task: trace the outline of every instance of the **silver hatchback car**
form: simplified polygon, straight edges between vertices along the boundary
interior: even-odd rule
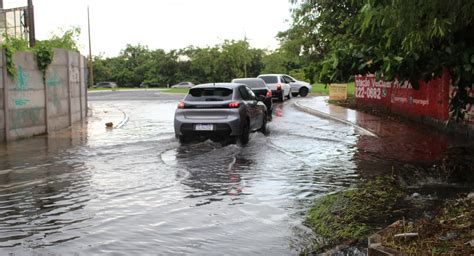
[[[253,92],[244,84],[230,83],[216,83],[212,84],[203,84],[193,87],[186,96],[183,101],[179,102],[178,107],[175,113],[174,124],[175,135],[182,144],[196,137],[207,137],[213,139],[228,137],[232,139],[240,138],[242,144],[248,143],[250,132],[260,131],[266,133],[267,110],[262,97],[257,98]]]

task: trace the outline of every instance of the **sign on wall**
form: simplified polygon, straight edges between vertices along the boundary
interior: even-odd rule
[[[359,75],[355,77],[355,95],[357,103],[381,107],[402,115],[416,117],[429,117],[440,120],[448,120],[449,90],[449,77],[446,72],[442,77],[431,80],[427,83],[420,81],[419,89],[414,89],[408,81],[401,82],[397,81],[376,81],[375,76],[371,74],[364,76]]]

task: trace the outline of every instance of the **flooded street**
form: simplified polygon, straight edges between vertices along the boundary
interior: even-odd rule
[[[314,117],[295,110],[290,102],[277,106],[274,119],[269,125],[270,133],[267,137],[259,133],[252,134],[249,145],[223,145],[209,141],[199,142],[181,146],[174,137],[173,116],[179,96],[151,99],[138,97],[127,101],[115,96],[104,100],[101,95],[92,95],[89,104],[93,113],[88,122],[75,132],[67,131],[52,135],[15,142],[0,148],[0,250],[4,252],[70,253],[81,252],[87,255],[109,253],[116,255],[139,254],[276,254],[281,255],[296,254],[299,243],[298,233],[307,232],[301,225],[306,210],[315,197],[350,185],[357,176],[352,158],[357,136],[351,127]],[[120,111],[127,113],[129,120],[120,128],[107,130],[104,124],[112,115],[121,120]]]
[[[0,146],[0,251],[2,255],[6,253],[70,254],[97,255],[101,254],[126,255],[180,255],[184,254],[211,255],[244,255],[253,254],[276,255],[295,255],[312,235],[302,224],[306,212],[315,198],[351,185],[359,178],[355,157],[359,135],[352,126],[316,117],[296,110],[290,101],[275,106],[273,121],[268,124],[270,132],[268,136],[258,133],[251,134],[250,144],[243,146],[237,144],[225,145],[209,141],[180,145],[174,137],[173,118],[177,102],[182,95],[162,95],[150,92],[127,92],[95,93],[88,98],[92,114],[87,123],[75,127],[71,130]],[[113,119],[116,129],[106,129],[104,123]]]

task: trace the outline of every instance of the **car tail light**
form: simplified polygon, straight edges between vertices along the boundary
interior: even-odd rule
[[[229,103],[228,106],[230,108],[238,108],[240,104],[239,102],[231,102],[233,103]]]
[[[185,107],[185,106],[184,102],[180,101],[178,104],[177,108],[180,109],[184,109]]]
[[[277,84],[277,90],[281,90],[282,88],[281,84]]]
[[[271,90],[267,90],[266,97],[272,97],[272,93]]]

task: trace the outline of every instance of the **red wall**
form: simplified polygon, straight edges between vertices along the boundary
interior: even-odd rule
[[[410,117],[429,117],[444,121],[448,119],[448,110],[450,87],[449,73],[445,72],[442,77],[431,80],[427,83],[420,81],[420,89],[414,90],[409,82],[405,82],[401,83],[397,81],[391,82],[381,81],[377,82],[374,75],[356,76],[355,81],[356,88],[355,95],[357,104],[366,105],[386,109],[398,114]]]

